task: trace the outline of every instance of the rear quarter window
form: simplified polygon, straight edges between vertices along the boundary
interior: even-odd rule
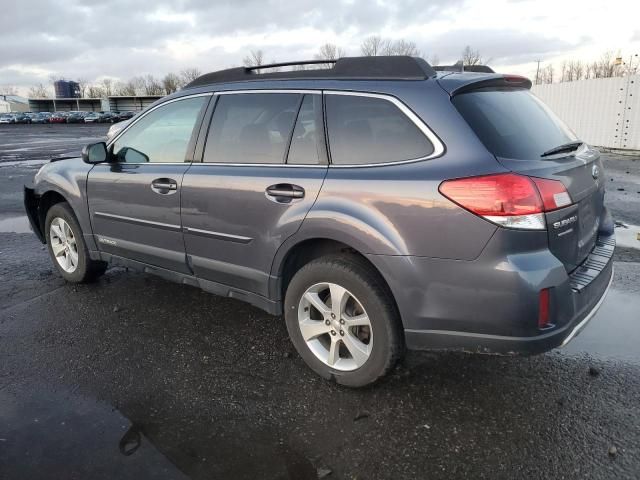
[[[503,89],[478,90],[458,95],[451,99],[454,105],[489,151],[498,157],[527,160],[540,159],[541,154],[554,147],[577,140],[576,136],[548,107],[528,90],[520,89]]]
[[[433,145],[412,120],[407,117],[398,107],[388,100],[382,98],[363,96],[327,94],[325,98],[328,134],[332,163],[339,165],[354,165],[384,163],[412,160],[429,156],[434,150]]]

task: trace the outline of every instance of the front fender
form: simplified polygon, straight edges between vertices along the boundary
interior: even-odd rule
[[[46,164],[36,174],[33,185],[33,192],[35,196],[41,198],[49,192],[54,192],[62,196],[69,204],[74,212],[82,230],[84,239],[89,250],[97,250],[93,237],[86,196],[88,175],[93,166],[83,162],[80,158],[56,161]]]

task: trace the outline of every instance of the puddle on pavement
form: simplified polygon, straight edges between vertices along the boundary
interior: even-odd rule
[[[640,317],[640,296],[612,289],[609,293],[598,312],[583,331],[565,347],[559,351],[565,354],[588,354],[593,357],[608,360],[620,360],[636,364],[640,364]]]
[[[0,233],[30,233],[31,231],[28,218],[25,215],[20,217],[12,217],[8,218],[0,219]]]
[[[224,417],[217,419],[209,417],[194,423],[158,415],[150,408],[136,401],[115,408],[97,400],[41,384],[32,384],[0,389],[0,475],[3,480],[66,478],[118,479],[208,479],[212,478],[305,480],[317,477],[317,471],[306,457],[285,442],[272,427],[259,425],[250,419]]]

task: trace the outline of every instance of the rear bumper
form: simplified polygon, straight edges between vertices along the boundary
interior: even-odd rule
[[[424,330],[405,330],[406,343],[408,348],[414,350],[430,350],[434,349],[461,350],[482,353],[521,354],[532,355],[545,352],[565,345],[578,335],[595,315],[604,301],[613,280],[613,269],[611,265],[607,272],[602,273],[602,280],[606,280],[606,285],[599,298],[595,297],[595,304],[582,315],[578,316],[570,323],[559,329],[531,337],[519,337],[459,332]]]
[[[578,334],[595,314],[602,303],[613,278],[613,255],[615,240],[613,235],[601,234],[591,254],[578,269],[569,276],[563,264],[546,248],[546,237],[499,229],[482,254],[475,261],[465,261],[423,258],[369,256],[386,278],[396,299],[404,325],[406,345],[409,349],[424,350],[438,349],[507,354],[536,354],[564,345]],[[540,289],[551,289],[550,316],[553,326],[542,330],[538,328],[539,295]]]

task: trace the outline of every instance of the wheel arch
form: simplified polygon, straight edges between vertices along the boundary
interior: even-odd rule
[[[328,237],[303,238],[287,247],[286,251],[282,247],[278,252],[272,271],[272,298],[284,303],[284,296],[287,288],[294,274],[306,264],[320,257],[332,254],[343,254],[351,256],[372,270],[379,279],[381,284],[390,296],[397,312],[400,313],[395,297],[389,283],[370,257],[345,242]]]
[[[73,208],[65,196],[55,190],[48,190],[40,196],[38,207],[38,220],[41,231],[43,235],[44,243],[47,243],[47,235],[45,229],[46,216],[50,208],[59,203],[68,203],[73,212]]]

